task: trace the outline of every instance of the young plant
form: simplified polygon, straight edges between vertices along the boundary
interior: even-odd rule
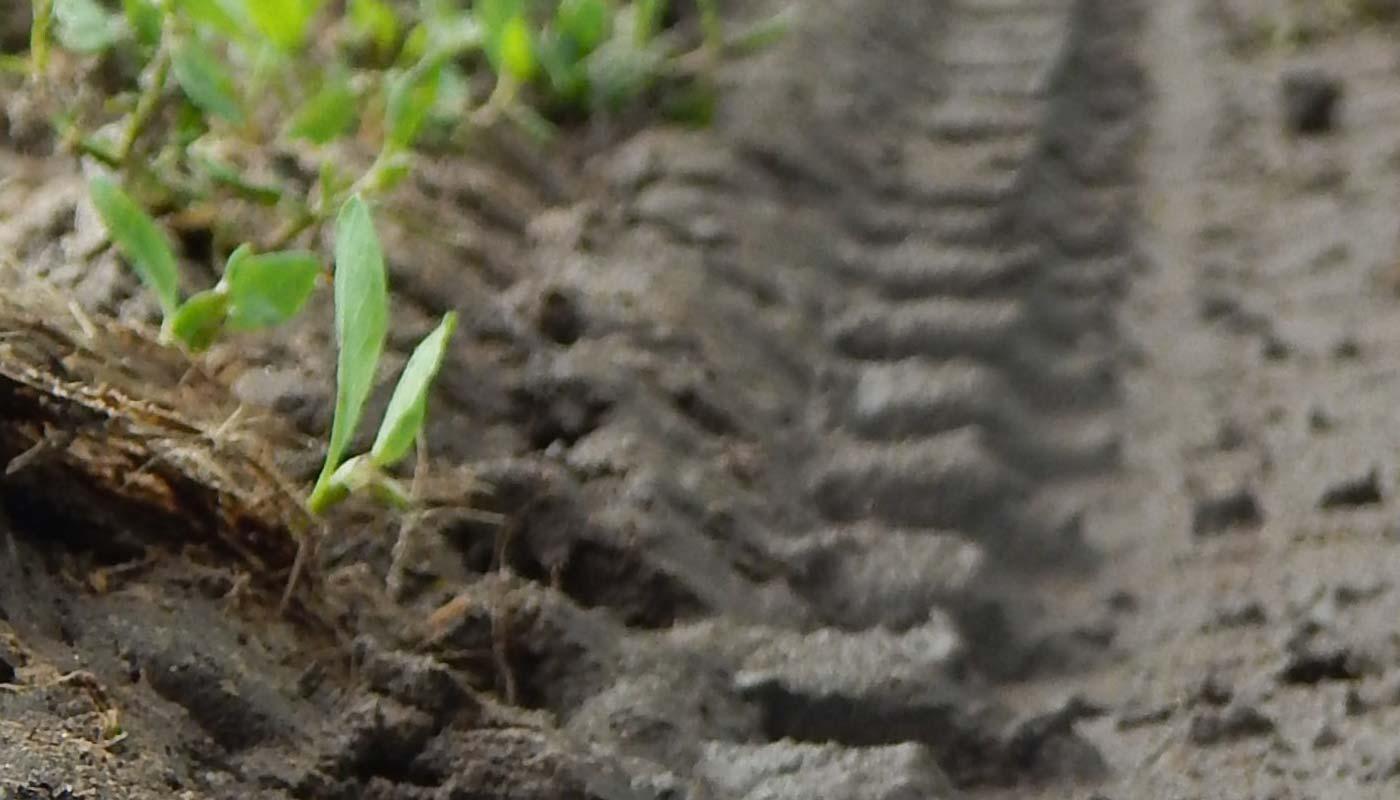
[[[249,244],[238,247],[229,257],[218,285],[180,301],[177,261],[168,240],[157,224],[115,181],[100,175],[90,182],[90,197],[114,244],[157,298],[162,311],[161,339],[197,352],[207,348],[223,330],[250,330],[278,325],[296,315],[311,295],[322,266],[310,252],[294,251],[254,254]]]
[[[411,355],[396,386],[370,451],[345,459],[345,455],[359,423],[374,381],[387,333],[388,298],[383,254],[367,204],[357,193],[344,204],[336,220],[335,267],[335,323],[338,352],[335,412],[324,465],[306,504],[310,512],[319,516],[352,494],[364,492],[389,505],[402,508],[410,504],[407,492],[387,474],[390,468],[405,457],[424,427],[428,393],[444,359],[447,345],[456,325],[456,313],[448,313],[434,331],[422,340]]]

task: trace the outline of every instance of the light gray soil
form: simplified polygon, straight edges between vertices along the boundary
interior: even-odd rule
[[[986,798],[1392,797],[1400,783],[1400,602],[1393,502],[1400,350],[1398,33],[1378,4],[1340,3],[1328,11],[1260,0],[836,0],[801,4],[794,34],[758,59],[728,68],[721,117],[711,130],[581,131],[558,152],[538,153],[497,132],[472,157],[437,155],[385,212],[400,357],[445,309],[464,318],[432,410],[433,492],[503,514],[498,526],[461,513],[430,516],[405,539],[396,520],[359,508],[335,520],[309,584],[336,610],[337,639],[273,617],[226,557],[173,550],[144,528],[73,508],[63,484],[7,483],[0,567],[0,669],[17,668],[0,693],[0,797],[509,798]],[[0,252],[25,275],[65,287],[90,312],[140,322],[155,311],[102,241],[67,157],[47,155],[20,93],[8,97],[0,193]],[[288,332],[219,345],[202,366],[240,401],[323,435],[329,406],[328,309],[323,302]],[[1340,82],[1343,101],[1331,132],[1291,135],[1279,101],[1285,77],[1307,67]],[[283,446],[276,456],[294,480],[306,478],[319,453]],[[138,569],[130,545],[103,546],[110,528],[153,549]],[[177,403],[152,381],[151,400]],[[0,461],[19,451],[0,435]]]

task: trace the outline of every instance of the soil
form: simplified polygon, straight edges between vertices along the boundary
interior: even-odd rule
[[[332,392],[327,298],[277,334],[228,339],[194,364],[148,341],[155,308],[106,245],[70,156],[55,155],[23,92],[7,88],[0,134],[0,459],[9,465],[0,494],[0,798],[793,798],[1389,798],[1400,784],[1400,530],[1393,520],[1400,384],[1400,89],[1396,11],[1380,1],[1307,5],[1267,0],[838,0],[800,5],[793,34],[757,58],[725,67],[720,115],[710,129],[594,126],[543,152],[506,129],[485,134],[470,154],[434,153],[381,215],[395,300],[391,369],[446,309],[463,320],[431,405],[425,512],[399,518],[356,504],[317,530],[294,501],[319,464]],[[208,261],[208,235],[182,234],[187,265]],[[288,603],[280,600],[299,553],[312,555]],[[777,8],[733,2],[737,17]]]

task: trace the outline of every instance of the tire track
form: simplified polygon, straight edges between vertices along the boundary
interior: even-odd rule
[[[1132,104],[1106,104],[1097,98],[1135,90],[1135,70],[1115,41],[1120,29],[1134,25],[1133,12],[1098,2],[965,4],[951,8],[943,51],[933,68],[947,79],[935,104],[914,115],[917,127],[900,187],[881,193],[889,216],[904,221],[872,243],[866,220],[859,214],[847,220],[850,258],[842,271],[857,298],[827,325],[827,338],[844,367],[843,386],[824,402],[833,448],[813,467],[812,496],[829,520],[846,522],[866,519],[944,531],[950,527],[988,545],[994,560],[1063,551],[1067,516],[1044,518],[1039,510],[1058,479],[1111,467],[1118,453],[1117,432],[1105,412],[1114,401],[1117,353],[1109,304],[1131,262],[1128,160],[1120,154],[1131,144]]]

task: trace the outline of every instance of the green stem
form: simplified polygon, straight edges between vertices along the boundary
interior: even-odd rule
[[[30,38],[30,50],[32,74],[37,83],[47,69],[50,41],[50,32],[53,8],[53,0],[32,0],[32,22]]]
[[[118,156],[123,165],[127,162],[137,141],[157,109],[168,82],[171,65],[171,55],[164,38],[153,60],[147,67],[148,81],[132,113],[124,139],[118,150]]]

